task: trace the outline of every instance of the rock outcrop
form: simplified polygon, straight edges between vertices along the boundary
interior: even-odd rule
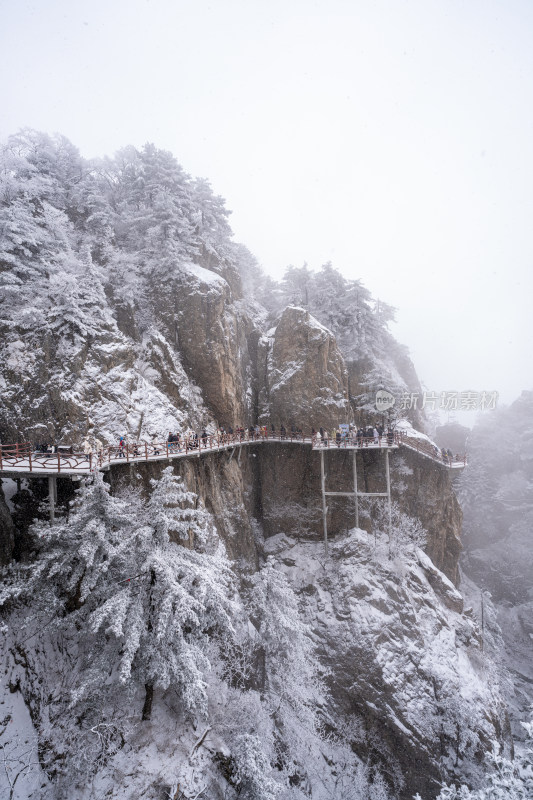
[[[454,490],[453,473],[428,459],[419,456],[404,448],[392,462],[392,495],[404,512],[419,520],[428,533],[426,551],[436,565],[456,586],[459,582],[458,564],[462,547],[461,540],[462,512]]]
[[[252,414],[250,390],[252,364],[248,351],[248,336],[253,332],[253,325],[241,306],[235,303],[231,287],[223,277],[198,265],[192,264],[181,265],[173,291],[175,295],[168,300],[175,305],[175,316],[177,331],[177,346],[187,373],[197,386],[201,387],[203,396],[210,413],[217,424],[226,427],[252,423]]]
[[[279,428],[282,423],[289,430],[292,425],[299,426],[304,423],[308,429],[323,427],[330,429],[348,420],[349,410],[347,392],[347,375],[343,358],[332,333],[302,308],[289,307],[284,311],[272,336],[265,339],[260,349],[262,364],[258,370],[259,376],[264,375],[264,384],[260,397],[261,418]]]

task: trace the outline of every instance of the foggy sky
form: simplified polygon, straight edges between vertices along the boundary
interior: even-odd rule
[[[25,126],[66,135],[86,157],[110,154],[129,143],[139,147],[148,141],[172,152],[189,174],[209,178],[215,192],[226,198],[236,239],[246,244],[268,273],[280,278],[287,264],[317,268],[329,260],[348,277],[359,278],[376,296],[399,309],[393,334],[408,347],[427,390],[498,390],[504,403],[512,401],[523,388],[533,388],[529,306],[533,297],[531,220],[533,209],[533,3],[513,0],[375,0],[262,0],[92,0],[0,1],[0,138]]]

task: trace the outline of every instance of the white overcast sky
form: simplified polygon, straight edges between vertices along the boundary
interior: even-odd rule
[[[226,197],[236,238],[250,248],[267,272],[279,278],[288,264],[316,267],[329,260],[348,277],[360,278],[375,295],[399,309],[393,332],[408,347],[427,390],[499,390],[502,402],[511,402],[523,388],[533,388],[531,304],[533,299],[533,2],[528,0],[187,0],[0,0],[0,138],[25,126],[66,135],[86,157],[110,154],[128,144],[140,146],[148,140],[173,153],[189,174],[209,178],[216,193]]]

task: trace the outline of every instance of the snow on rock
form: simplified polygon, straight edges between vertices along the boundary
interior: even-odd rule
[[[463,610],[463,599],[460,593],[446,576],[439,570],[435,566],[429,557],[420,548],[417,552],[418,562],[424,571],[429,581],[436,593],[438,593],[446,605],[460,614]]]
[[[370,757],[388,760],[390,771],[401,773],[407,762],[412,764],[406,797],[419,790],[425,797],[442,777],[467,772],[475,783],[478,778],[474,764],[489,742],[500,737],[503,709],[497,682],[481,652],[479,630],[470,617],[463,615],[461,597],[448,579],[418,550],[415,556],[389,562],[385,542],[375,544],[364,531],[354,530],[330,544],[330,559],[325,559],[321,543],[291,543],[290,549],[281,549],[284,537],[278,536],[268,555],[297,591],[305,620],[309,623],[324,666],[329,670],[329,681],[334,702],[334,715],[356,715],[380,742],[373,747],[366,743]]]
[[[211,289],[217,293],[228,288],[228,283],[223,277],[212,271],[192,262],[181,263],[179,267],[180,272],[190,278],[196,279],[197,284],[202,290]]]
[[[3,680],[0,685],[0,744],[2,767],[0,771],[0,797],[15,800],[50,800],[53,796],[51,784],[40,764],[38,746],[38,736],[33,724],[29,711],[19,690],[15,671],[10,673],[10,681]],[[4,677],[7,671],[4,664]],[[8,657],[7,651],[3,656]]]
[[[294,541],[284,534],[280,533],[267,539],[264,543],[263,547],[264,551],[267,555],[275,555],[285,550],[291,549],[294,545]]]
[[[265,365],[260,370],[266,377],[266,385],[260,396],[262,416],[277,426],[292,424],[318,428],[323,425],[329,428],[336,426],[346,418],[348,405],[347,394],[347,376],[343,359],[331,332],[302,308],[289,306],[284,311],[272,337],[261,340],[261,359]]]

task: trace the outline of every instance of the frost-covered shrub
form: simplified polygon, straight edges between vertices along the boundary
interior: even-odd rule
[[[513,762],[501,756],[499,746],[495,743],[493,751],[488,757],[490,762],[491,770],[487,777],[485,785],[472,791],[465,784],[458,787],[447,785],[442,788],[437,800],[530,800],[533,796],[533,722],[522,724],[527,733],[527,742],[525,750],[517,755]],[[418,794],[414,800],[422,800]]]
[[[244,800],[274,800],[279,796],[282,787],[273,780],[269,775],[271,768],[258,737],[246,734],[238,738],[233,755],[235,767],[235,782],[238,788],[239,796]]]
[[[372,531],[375,538],[377,558],[382,559],[382,550],[387,549],[389,558],[406,557],[412,557],[415,553],[417,548],[424,548],[427,542],[427,532],[423,527],[418,519],[402,512],[398,503],[392,501],[390,517],[388,503],[374,500],[366,504],[372,521]]]

